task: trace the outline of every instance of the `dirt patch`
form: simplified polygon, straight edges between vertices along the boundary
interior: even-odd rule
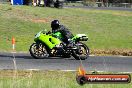
[[[128,13],[120,13],[116,12],[118,13],[113,13],[113,15],[120,16],[132,16],[132,14]]]
[[[0,77],[14,77],[15,73],[14,70],[1,70],[0,73]],[[27,76],[31,73],[28,71],[17,71],[17,76],[22,77],[29,77]]]
[[[98,49],[94,50],[90,50],[92,51],[89,53],[96,55],[117,55],[128,56],[132,56],[132,50],[126,50],[128,49],[124,50],[126,49],[122,49],[108,50],[103,50]]]
[[[39,23],[48,23],[50,21],[47,19],[31,19],[32,22]]]

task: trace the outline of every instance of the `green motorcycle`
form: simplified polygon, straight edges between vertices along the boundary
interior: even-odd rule
[[[37,59],[40,59],[50,57],[57,57],[70,58],[72,56],[77,60],[84,60],[88,58],[89,54],[89,49],[87,45],[79,41],[87,41],[88,39],[88,37],[84,34],[78,34],[74,36],[71,40],[75,42],[73,42],[74,47],[67,47],[67,45],[62,41],[63,37],[60,32],[52,33],[50,33],[46,31],[40,31],[40,32],[36,34],[34,39],[35,43],[33,43],[30,47],[29,51],[30,51],[31,56]]]

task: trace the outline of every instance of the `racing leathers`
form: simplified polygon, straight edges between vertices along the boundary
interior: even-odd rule
[[[62,41],[64,42],[69,46],[71,46],[72,40],[70,39],[74,36],[73,35],[65,26],[61,25],[60,25],[58,29],[52,29],[52,31],[53,33],[60,32],[63,37]]]

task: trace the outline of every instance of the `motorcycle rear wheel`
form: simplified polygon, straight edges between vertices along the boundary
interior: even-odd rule
[[[89,49],[87,45],[83,43],[80,43],[79,48],[81,48],[77,51],[73,51],[73,54],[72,54],[75,59],[78,60],[84,60],[88,58],[89,56]],[[78,51],[79,51],[79,52],[78,53]]]

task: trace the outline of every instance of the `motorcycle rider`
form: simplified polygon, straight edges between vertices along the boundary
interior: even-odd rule
[[[73,47],[73,41],[70,39],[74,36],[73,35],[68,29],[69,28],[66,28],[63,24],[62,26],[58,20],[53,20],[51,23],[52,33],[60,32],[62,35],[63,36],[63,40],[62,41],[66,43],[68,47]]]

